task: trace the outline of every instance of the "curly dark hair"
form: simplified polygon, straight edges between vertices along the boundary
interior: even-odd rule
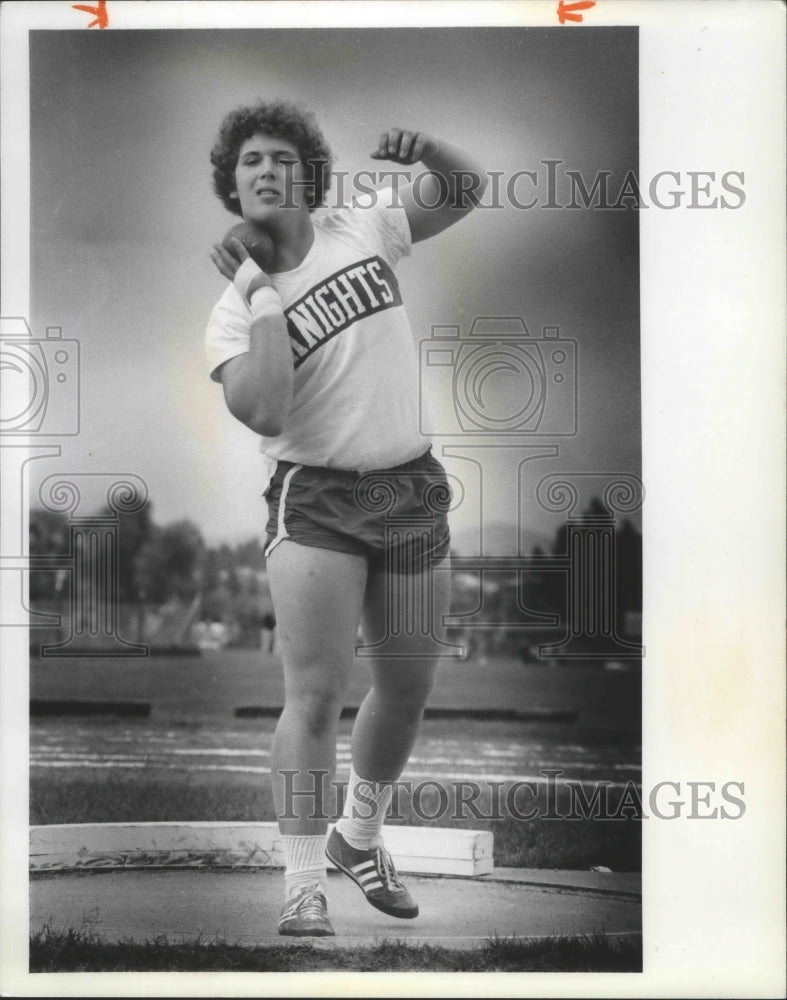
[[[238,199],[229,197],[236,190],[235,173],[239,151],[245,141],[259,133],[288,140],[297,148],[301,162],[307,169],[311,166],[313,182],[306,188],[307,203],[310,212],[321,205],[330,186],[333,155],[319,128],[314,114],[299,104],[280,99],[267,102],[260,100],[252,106],[242,106],[226,115],[221,124],[218,137],[211,151],[210,158],[213,168],[213,189],[229,212],[242,215]]]

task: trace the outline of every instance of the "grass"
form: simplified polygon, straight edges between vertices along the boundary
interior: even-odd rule
[[[30,777],[31,824],[188,821],[225,821],[254,822],[275,820],[272,798],[266,782],[258,780],[235,781],[229,786],[224,778],[192,776],[158,777],[143,770],[135,776],[97,773],[85,774],[66,771]],[[597,818],[547,819],[542,813],[533,819],[519,819],[506,810],[504,792],[498,818],[479,818],[457,811],[453,787],[444,785],[448,808],[435,820],[423,819],[440,811],[440,793],[432,787],[419,799],[420,813],[404,793],[399,800],[399,818],[393,821],[412,826],[430,825],[493,831],[495,866],[584,870],[598,864],[619,872],[641,870],[641,823],[635,817],[604,821]],[[558,793],[556,812],[562,817],[569,813],[566,789]],[[476,803],[484,817],[492,812],[491,800]],[[523,812],[534,804],[520,797],[516,803]],[[609,792],[612,810],[620,797],[620,792]]]
[[[146,943],[108,942],[95,932],[74,930],[58,931],[46,926],[30,937],[30,972],[288,972],[332,971],[357,972],[642,972],[642,939],[609,940],[600,935],[552,938],[530,942],[514,938],[495,938],[474,949],[461,951],[426,945],[413,945],[397,940],[386,940],[366,948],[318,948],[310,944],[267,947],[247,947],[219,940],[170,943],[164,935]]]

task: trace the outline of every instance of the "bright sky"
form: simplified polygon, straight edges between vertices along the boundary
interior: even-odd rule
[[[546,198],[546,159],[560,160],[558,201],[570,201],[564,170],[580,170],[589,188],[596,170],[612,171],[612,197],[637,162],[637,38],[634,29],[476,29],[40,32],[31,35],[32,214],[32,322],[38,336],[52,323],[80,342],[82,361],[81,434],[65,439],[56,472],[133,472],[147,482],[157,522],[190,517],[210,542],[242,540],[263,531],[265,507],[259,497],[262,472],[255,436],[226,413],[219,387],[209,381],[203,351],[204,323],[224,284],[208,258],[208,249],[235,222],[211,192],[209,151],[223,113],[258,96],[287,96],[312,106],[336,154],[336,169],[350,173],[376,166],[368,157],[381,130],[394,125],[418,128],[474,149],[505,182],[518,170],[537,171],[541,197]],[[572,437],[524,436],[525,445],[559,446],[559,454],[531,458],[521,480],[523,530],[550,534],[557,521],[534,498],[540,478],[554,472],[640,472],[638,243],[635,211],[485,208],[415,251],[399,268],[399,279],[416,338],[428,338],[433,325],[458,325],[467,333],[474,316],[522,316],[536,339],[545,324],[578,343],[578,433]],[[450,445],[445,465],[462,482],[466,497],[451,519],[458,539],[485,523],[516,522],[516,466],[527,452],[498,448],[463,453],[483,457],[483,495],[480,501],[474,464],[456,456],[470,444],[510,444],[503,435],[470,438],[456,433],[434,440],[437,454]],[[434,410],[451,416],[455,388],[432,370],[426,376]],[[499,372],[485,388],[500,414],[523,382]],[[562,421],[566,404],[548,396],[549,414]],[[33,486],[54,469],[33,462]],[[527,202],[533,189],[523,178],[516,195]]]

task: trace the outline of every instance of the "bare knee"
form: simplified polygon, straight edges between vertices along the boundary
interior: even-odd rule
[[[330,733],[336,726],[343,706],[344,687],[341,683],[334,686],[319,685],[302,686],[286,691],[285,712],[302,726],[306,727],[310,736],[318,738]]]

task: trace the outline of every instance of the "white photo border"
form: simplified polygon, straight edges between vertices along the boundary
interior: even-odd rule
[[[642,210],[640,219],[642,324],[645,636],[647,659],[643,675],[643,793],[659,781],[743,781],[746,815],[728,822],[643,821],[644,970],[643,974],[510,974],[475,977],[434,975],[248,974],[27,974],[27,772],[25,767],[27,732],[27,644],[23,629],[4,629],[2,687],[3,899],[0,982],[6,995],[229,996],[373,995],[706,996],[778,995],[784,983],[784,651],[782,631],[784,579],[784,332],[785,328],[784,5],[766,2],[599,2],[584,14],[586,24],[640,26],[640,177],[650,178],[660,171],[741,171],[746,202],[736,211]],[[525,25],[555,27],[557,3],[109,3],[112,30],[143,28]],[[86,30],[86,18],[66,3],[10,3],[2,6],[2,315],[29,315],[29,144],[27,37],[28,29]],[[17,496],[3,496],[5,520],[24,515]]]

